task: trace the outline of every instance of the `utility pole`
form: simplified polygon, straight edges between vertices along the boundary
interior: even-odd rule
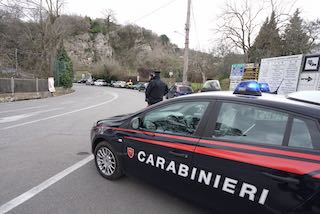
[[[186,84],[187,82],[188,63],[189,59],[188,60],[189,52],[189,39],[190,21],[190,12],[191,0],[188,0],[187,17],[185,28],[185,41],[184,58],[183,76],[183,84]]]
[[[15,71],[17,77],[18,75],[18,50],[16,47],[15,52]]]

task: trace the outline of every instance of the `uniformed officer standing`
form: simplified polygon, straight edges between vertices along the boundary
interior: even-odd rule
[[[148,106],[155,104],[162,101],[163,100],[163,96],[167,94],[168,92],[168,87],[160,78],[160,71],[154,71],[154,75],[151,79],[146,89],[145,93],[146,97],[146,101],[148,104]]]

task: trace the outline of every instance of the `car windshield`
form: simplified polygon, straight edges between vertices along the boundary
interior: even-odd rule
[[[178,91],[183,93],[192,92],[192,88],[185,86],[180,86],[179,88],[178,86]]]
[[[203,86],[203,88],[208,89],[212,88],[213,89],[220,89],[220,85],[218,81],[207,81]]]

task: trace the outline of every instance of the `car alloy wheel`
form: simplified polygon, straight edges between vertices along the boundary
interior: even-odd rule
[[[97,152],[97,154],[96,161],[100,171],[106,175],[109,176],[113,175],[115,171],[116,167],[116,161],[115,157],[111,151],[106,147],[101,147]]]
[[[98,170],[101,175],[105,178],[111,180],[117,179],[121,177],[123,173],[122,170],[122,164],[115,150],[112,145],[107,142],[103,141],[99,143],[98,144],[94,151],[95,159],[95,163]]]

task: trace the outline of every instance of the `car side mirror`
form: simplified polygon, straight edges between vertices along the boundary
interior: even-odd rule
[[[131,128],[135,129],[135,130],[140,128],[141,120],[141,118],[137,117],[136,117],[132,119],[130,123]]]

